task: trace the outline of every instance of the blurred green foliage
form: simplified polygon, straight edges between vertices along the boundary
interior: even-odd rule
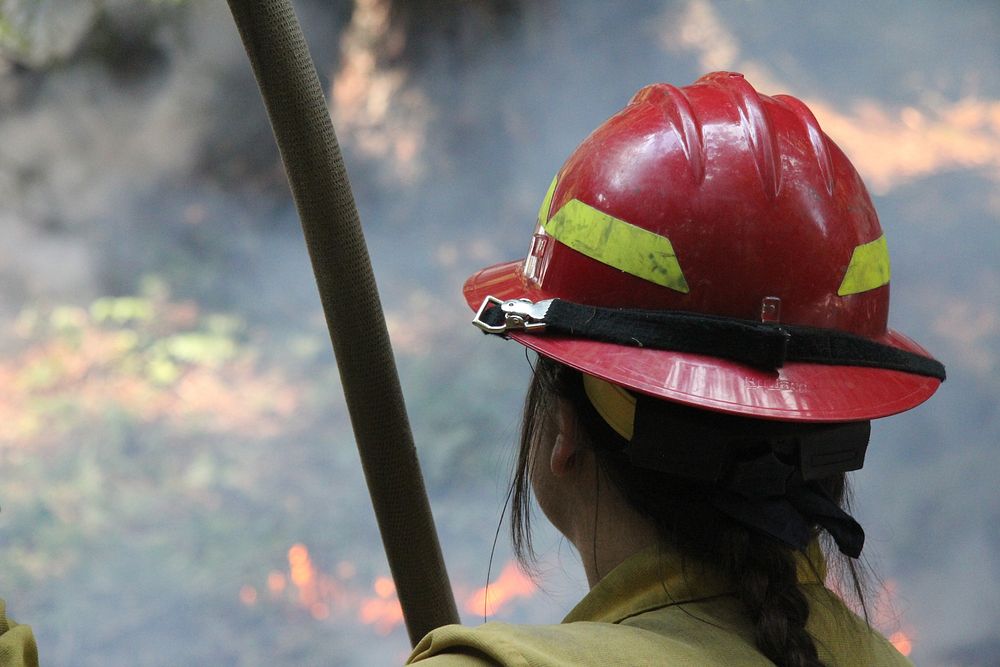
[[[312,620],[291,594],[261,601],[270,611],[240,603],[241,586],[263,587],[269,571],[285,569],[288,546],[306,539],[318,551],[351,557],[369,580],[380,572],[348,549],[334,548],[335,538],[314,527],[326,524],[325,486],[345,471],[324,453],[332,440],[351,453],[351,439],[343,413],[316,409],[329,375],[291,368],[298,378],[259,363],[258,344],[239,318],[221,313],[203,313],[194,303],[173,301],[160,294],[97,299],[87,307],[66,306],[23,310],[16,324],[20,348],[0,361],[0,376],[11,378],[0,415],[31,415],[31,420],[3,419],[0,459],[3,469],[0,562],[4,562],[3,596],[18,602],[18,617],[45,621],[34,623],[46,656],[61,664],[163,664],[158,657],[136,657],[118,641],[123,632],[156,646],[155,629],[166,618],[200,641],[168,650],[173,659],[208,664],[263,664],[286,651],[306,658],[322,648],[288,642],[287,632],[262,646],[260,624],[282,617],[293,626]],[[223,636],[240,635],[239,648],[204,631],[205,618],[213,618]],[[101,623],[83,632],[70,631],[97,608],[104,608]],[[356,483],[348,483],[352,500],[362,509],[366,499]],[[348,524],[368,521],[363,511],[354,511]],[[323,433],[319,449],[309,444],[310,433]],[[277,460],[295,461],[299,464],[278,467]],[[183,610],[201,609],[196,618]]]

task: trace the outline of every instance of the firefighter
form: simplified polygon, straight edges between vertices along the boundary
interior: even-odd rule
[[[6,616],[5,602],[0,598],[0,667],[38,667],[38,661],[37,646],[30,626],[18,624]]]
[[[658,83],[639,90],[626,107],[595,130],[564,163],[545,195],[526,259],[484,269],[467,280],[464,292],[482,331],[514,340],[539,354],[525,405],[520,452],[513,479],[512,523],[515,551],[530,561],[529,504],[532,491],[546,516],[580,553],[591,590],[559,626],[518,626],[491,622],[475,629],[449,625],[429,633],[416,647],[410,661],[426,665],[906,665],[910,662],[827,587],[827,560],[842,558],[849,589],[861,591],[856,566],[865,535],[845,503],[845,473],[862,467],[873,420],[910,409],[929,398],[945,378],[944,367],[915,342],[887,327],[890,269],[887,244],[868,193],[852,165],[801,101],[786,95],[762,96],[740,74],[719,71],[683,88]]]

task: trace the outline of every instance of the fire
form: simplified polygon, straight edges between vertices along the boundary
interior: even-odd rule
[[[889,638],[890,643],[901,653],[905,656],[909,656],[913,648],[913,635],[912,628],[905,625],[902,621],[899,609],[899,586],[897,581],[892,579],[886,579],[874,603],[874,612],[873,625]]]
[[[409,73],[406,67],[396,62],[405,45],[406,32],[392,21],[391,3],[387,0],[355,0],[351,20],[341,38],[341,62],[339,71],[334,74],[331,93],[334,122],[344,140],[361,153],[389,166],[402,181],[413,182],[423,171],[419,157],[425,142],[426,129],[431,116],[431,103],[419,88],[408,86]]]
[[[376,578],[373,588],[377,597],[367,598],[362,602],[358,617],[363,623],[374,626],[377,632],[384,635],[388,634],[396,627],[403,622],[403,613],[397,597],[394,582],[388,577],[382,577]]]
[[[1000,173],[1000,101],[968,97],[949,103],[932,103],[923,108],[907,107],[897,109],[872,101],[857,101],[847,113],[820,99],[805,98],[824,130],[847,154],[873,193],[884,194],[896,187],[927,175],[954,169],[984,169],[996,174]],[[768,69],[743,55],[739,40],[708,0],[692,0],[678,13],[672,8],[663,17],[661,43],[665,49],[695,52],[705,70],[730,70],[744,72],[759,90],[786,91],[793,89]]]
[[[889,642],[904,656],[909,656],[913,649],[913,628],[903,623],[899,609],[899,586],[897,581],[893,579],[886,579],[878,591],[874,600],[869,600],[867,607],[870,617],[871,625],[888,638]],[[863,610],[856,600],[846,595],[842,581],[832,576],[827,579],[826,584],[831,590],[844,600],[855,613],[862,614]]]
[[[949,104],[923,109],[908,107],[896,111],[873,102],[858,103],[850,114],[844,114],[819,101],[809,101],[824,130],[842,146],[874,192],[884,194],[896,186],[926,175],[953,169],[983,168],[996,170],[1000,165],[1000,102],[968,98]]]
[[[316,572],[306,547],[301,544],[295,544],[288,550],[288,558],[291,582],[299,589],[299,599],[302,604],[310,607],[317,601],[316,588]]]
[[[382,635],[389,634],[403,623],[403,615],[392,578],[380,575],[373,582],[371,592],[365,591],[351,581],[357,576],[357,565],[348,561],[339,561],[330,574],[323,572],[315,563],[306,545],[296,542],[287,551],[288,571],[272,570],[266,576],[266,588],[273,602],[285,602],[305,611],[318,622],[332,619],[339,621],[352,616]],[[240,589],[239,598],[247,606],[253,606],[258,600],[257,588],[246,584]]]
[[[533,581],[521,571],[515,563],[511,562],[506,565],[497,580],[476,591],[467,599],[465,608],[469,613],[478,614],[483,613],[487,616],[492,616],[499,612],[503,606],[514,599],[533,595],[537,587]]]
[[[889,640],[898,651],[905,656],[909,656],[912,650],[912,643],[907,634],[901,631],[897,631],[890,636]]]
[[[358,615],[359,620],[368,625],[372,625],[379,634],[387,635],[404,621],[400,602],[394,597],[390,599],[379,597],[365,599],[362,603]]]
[[[395,588],[394,583],[389,577],[378,577],[375,582],[374,589],[378,597],[387,599],[395,594]]]
[[[376,576],[368,589],[359,579],[357,566],[349,561],[338,561],[329,574],[316,565],[306,544],[295,543],[287,551],[288,571],[274,570],[269,571],[260,590],[266,590],[268,594],[264,599],[271,604],[284,604],[303,611],[317,621],[343,622],[354,619],[380,635],[388,635],[404,624],[404,616],[394,582],[390,576]],[[514,599],[530,597],[538,589],[533,581],[519,570],[515,562],[510,562],[503,569],[497,578],[486,586],[465,597],[464,609],[471,614],[493,616],[503,611]],[[258,587],[248,584],[239,589],[239,599],[246,606],[253,606],[262,600]],[[462,599],[463,587],[459,587],[458,599]]]

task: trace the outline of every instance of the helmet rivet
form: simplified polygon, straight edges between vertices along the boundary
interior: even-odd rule
[[[769,296],[763,298],[761,304],[760,318],[762,323],[779,323],[781,314],[781,300],[779,297]]]

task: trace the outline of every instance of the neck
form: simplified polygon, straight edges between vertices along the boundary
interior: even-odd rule
[[[602,474],[598,473],[594,486],[595,493],[588,498],[584,508],[574,514],[577,519],[571,531],[567,531],[566,536],[574,545],[580,555],[590,588],[594,587],[600,580],[619,564],[635,553],[657,542],[659,538],[655,527],[632,508]]]

